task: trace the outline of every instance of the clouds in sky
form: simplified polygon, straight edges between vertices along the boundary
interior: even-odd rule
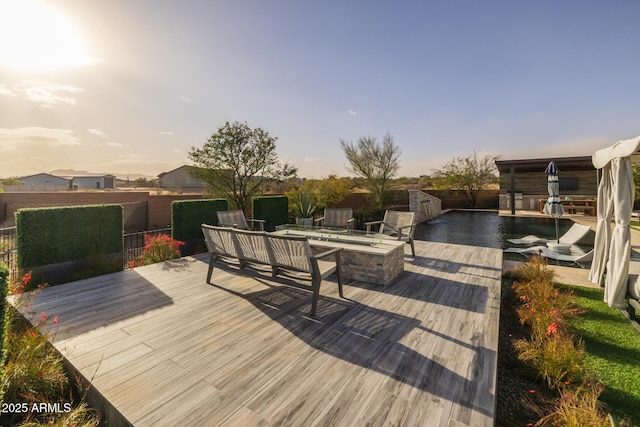
[[[82,145],[79,139],[72,130],[64,129],[55,129],[40,127],[23,127],[11,129],[0,128],[0,151],[11,151],[19,148],[23,150],[26,148],[39,149],[63,146],[71,146]]]
[[[0,84],[0,96],[11,98],[19,97],[38,104],[44,108],[52,108],[59,104],[65,104],[71,106],[76,106],[78,102],[75,95],[82,93],[84,90],[78,86],[66,84],[55,83],[39,79],[23,80],[9,87],[5,84]]]
[[[90,128],[85,130],[93,135],[98,136],[104,138],[108,137],[107,136],[105,133],[100,130]]]
[[[180,96],[180,100],[184,101],[185,102],[191,102],[191,99],[187,97],[183,96]]]
[[[170,131],[161,131],[159,132],[161,135],[165,135],[170,136],[174,134],[174,132]]]
[[[348,114],[354,116],[352,115],[357,115],[358,113],[358,112],[352,109],[349,109],[348,112]]]

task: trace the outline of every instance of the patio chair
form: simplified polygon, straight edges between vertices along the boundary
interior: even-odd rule
[[[353,214],[353,210],[350,208],[326,208],[322,217],[315,220],[315,221],[319,226],[324,227],[343,229],[352,230],[354,221]]]
[[[535,254],[539,255],[543,257],[561,261],[579,263],[591,261],[593,258],[593,249],[585,253],[585,252],[573,245],[570,253],[561,253],[553,251],[545,246],[534,246],[527,248],[509,248],[504,250],[504,252],[517,253],[525,256]]]
[[[559,240],[561,244],[574,245],[585,236],[592,229],[588,226],[575,223],[572,226],[564,235],[560,236]],[[546,239],[533,235],[529,235],[518,239],[508,239],[509,242],[515,244],[520,244],[533,245],[556,241],[556,239]]]
[[[245,218],[244,212],[239,209],[238,210],[222,211],[217,211],[218,225],[222,227],[231,227],[246,230],[255,229],[255,225],[256,223],[259,231],[264,231],[264,226],[265,220],[261,220],[248,218]],[[248,224],[248,221],[252,223],[251,228]]]
[[[415,212],[406,212],[387,210],[382,221],[365,222],[367,233],[371,233],[371,226],[379,224],[379,228],[378,233],[386,238],[404,241],[410,244],[413,257],[415,257],[415,250],[413,238],[415,229]]]

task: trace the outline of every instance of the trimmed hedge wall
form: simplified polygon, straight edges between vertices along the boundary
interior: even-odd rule
[[[269,196],[265,197],[257,197],[253,198],[253,214],[255,219],[261,219],[265,220],[265,231],[274,231],[276,226],[288,223],[289,219],[288,210],[288,197],[284,196]]]
[[[20,209],[15,214],[17,233],[18,266],[22,271],[42,266],[64,262],[84,259],[90,255],[122,253],[123,249],[123,205],[103,205]]]
[[[171,205],[172,237],[188,244],[184,248],[183,255],[191,249],[189,243],[198,243],[204,240],[201,227],[201,224],[217,225],[217,211],[228,211],[228,201],[225,199],[203,199],[199,200],[192,200],[174,201]]]

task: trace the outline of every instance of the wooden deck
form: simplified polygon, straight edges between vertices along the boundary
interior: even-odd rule
[[[71,364],[93,384],[92,397],[104,399],[100,405],[109,418],[109,425],[166,426],[186,425],[229,426],[353,426],[357,425],[428,426],[492,426],[494,422],[502,254],[501,250],[416,241],[417,258],[405,257],[405,270],[391,286],[381,287],[355,282],[345,283],[345,299],[339,299],[334,279],[323,282],[316,320],[308,317],[312,293],[294,285],[308,282],[273,278],[261,272],[240,273],[232,267],[215,268],[213,278],[216,286],[206,285],[207,256],[190,257],[45,289],[34,301],[34,311],[60,316],[60,327],[54,343]]]

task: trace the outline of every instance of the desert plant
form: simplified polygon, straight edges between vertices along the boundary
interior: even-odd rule
[[[519,340],[514,344],[519,353],[518,358],[530,366],[547,384],[550,388],[554,388],[566,382],[578,382],[584,375],[584,343],[580,340],[575,340],[571,335],[562,334],[549,336],[533,336],[528,340]]]
[[[5,402],[25,402],[30,409],[34,403],[43,402],[59,402],[63,396],[68,394],[69,386],[63,363],[63,359],[48,342],[48,332],[44,332],[51,326],[50,322],[57,326],[58,321],[57,317],[51,318],[44,313],[40,314],[37,319],[33,320],[35,327],[25,326],[20,314],[12,307],[10,307],[7,336],[5,343],[6,361],[3,371],[2,386],[4,394],[3,398]],[[12,417],[8,413],[3,416]],[[15,421],[8,420],[10,424]],[[19,414],[20,418],[25,415]]]
[[[548,266],[545,258],[538,256],[534,256],[527,262],[522,263],[519,267],[511,271],[511,273],[517,280],[517,281],[525,283],[534,281],[539,282],[543,281],[552,283],[555,276],[554,270]]]
[[[603,405],[598,399],[603,389],[602,385],[597,382],[587,382],[586,385],[577,388],[563,387],[560,390],[561,396],[553,412],[545,416],[535,424],[537,426],[557,426],[580,427],[607,427],[611,425]]]
[[[294,213],[296,217],[301,218],[307,218],[312,217],[315,211],[316,207],[314,201],[313,194],[306,192],[298,192],[294,200],[293,205]]]

